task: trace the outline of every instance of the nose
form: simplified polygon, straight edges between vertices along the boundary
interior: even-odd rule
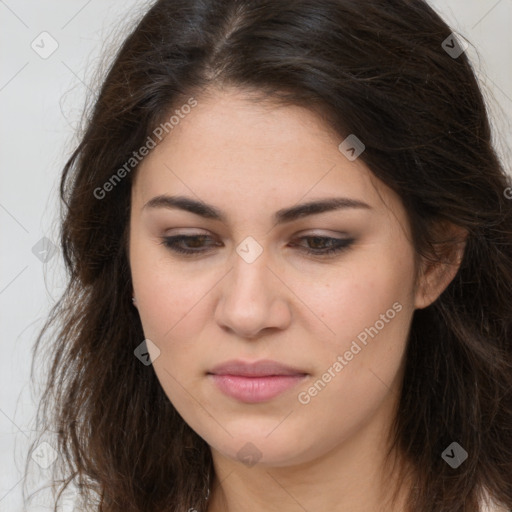
[[[234,267],[222,281],[221,295],[215,310],[215,320],[222,328],[232,332],[239,337],[253,339],[262,335],[262,331],[275,329],[282,330],[288,327],[292,318],[290,297],[292,293],[279,277],[279,272],[269,266],[264,253],[250,264],[236,254],[234,260]]]

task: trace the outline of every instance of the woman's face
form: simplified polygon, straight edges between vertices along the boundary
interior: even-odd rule
[[[256,462],[278,467],[308,462],[348,445],[364,432],[379,437],[392,416],[401,380],[408,331],[414,309],[428,305],[416,289],[414,257],[406,215],[398,196],[372,175],[361,159],[350,160],[339,148],[341,141],[310,111],[296,107],[274,107],[253,103],[241,92],[230,91],[199,100],[140,165],[132,191],[129,254],[136,303],[157,376],[167,396],[186,422],[221,456],[250,465]],[[268,360],[287,368],[265,365],[255,369],[242,364]],[[303,207],[308,203],[327,204],[336,199],[339,207]],[[177,203],[165,198],[186,198],[195,211]],[[231,362],[241,363],[235,367],[215,370],[218,365]]]

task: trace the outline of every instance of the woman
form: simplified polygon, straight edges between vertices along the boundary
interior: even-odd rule
[[[106,77],[81,142],[64,169],[60,192],[66,205],[61,240],[70,283],[44,329],[60,321],[60,331],[49,343],[54,357],[40,412],[42,424],[57,427],[62,476],[78,484],[83,511],[315,511],[470,512],[512,509],[512,248],[512,202],[506,197],[510,184],[491,144],[491,132],[481,93],[461,42],[424,0],[335,0],[209,1],[157,0],[125,41]]]

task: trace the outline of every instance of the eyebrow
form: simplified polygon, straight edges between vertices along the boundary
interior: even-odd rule
[[[364,202],[356,199],[341,197],[332,197],[313,201],[278,210],[273,217],[274,224],[284,224],[308,216],[336,210],[353,208],[372,209],[371,206]],[[178,196],[160,195],[152,198],[143,206],[143,209],[163,208],[170,209],[179,209],[187,211],[208,219],[217,220],[226,223],[227,217],[225,213],[212,205],[184,196]]]

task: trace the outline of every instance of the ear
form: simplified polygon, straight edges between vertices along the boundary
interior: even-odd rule
[[[446,221],[438,221],[434,229],[433,233],[436,243],[432,259],[422,257],[421,259],[419,275],[415,293],[415,309],[422,309],[427,307],[434,302],[443,292],[454,278],[458,271],[463,258],[468,233],[466,229]]]

